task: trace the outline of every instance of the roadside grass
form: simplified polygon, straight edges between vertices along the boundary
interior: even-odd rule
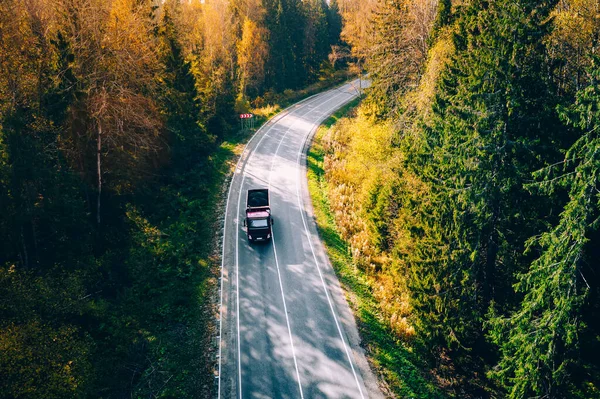
[[[328,76],[326,79],[322,79],[310,85],[305,88],[293,91],[288,89],[281,93],[276,94],[272,93],[267,93],[261,98],[255,99],[254,106],[250,111],[256,116],[256,125],[259,126],[289,106],[308,97],[349,81],[356,77],[345,70],[340,70]]]
[[[362,343],[366,351],[370,365],[376,373],[383,391],[386,395],[401,398],[441,398],[445,397],[426,374],[427,366],[425,361],[420,359],[417,347],[401,341],[393,333],[387,321],[381,316],[383,313],[373,295],[371,281],[368,275],[355,267],[348,245],[338,233],[333,215],[330,210],[327,194],[328,188],[324,168],[325,152],[321,143],[328,129],[341,118],[350,113],[359,103],[358,99],[346,105],[325,121],[316,132],[307,156],[308,170],[308,184],[319,233],[323,241],[331,263],[343,288],[356,319]]]
[[[104,393],[109,397],[117,397],[119,387],[126,386],[132,397],[215,397],[215,383],[219,301],[218,297],[220,269],[220,246],[223,210],[225,206],[228,185],[238,158],[248,140],[260,126],[287,106],[301,99],[341,83],[339,77],[334,80],[319,83],[297,92],[287,91],[276,98],[276,104],[265,106],[263,114],[257,112],[256,129],[230,131],[207,157],[184,167],[168,169],[161,178],[126,204],[126,221],[129,233],[125,240],[114,237],[121,249],[115,257],[123,260],[106,262],[124,265],[122,279],[130,281],[117,295],[112,305],[114,310],[105,328],[108,337],[99,350],[103,355],[101,374],[97,378],[97,388],[111,386]],[[110,366],[124,362],[126,366],[115,370]]]

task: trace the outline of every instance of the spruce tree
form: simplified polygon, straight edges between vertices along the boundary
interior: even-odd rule
[[[429,37],[430,42],[434,42],[436,40],[439,33],[444,27],[451,25],[452,17],[452,0],[440,0],[438,3],[437,15],[432,29],[430,39]]]
[[[551,4],[536,5],[527,1],[494,1],[476,0],[460,12],[454,42],[456,53],[448,69],[443,73],[430,122],[423,123],[422,141],[418,147],[409,145],[409,169],[428,186],[428,196],[409,202],[417,224],[409,229],[414,236],[414,250],[405,255],[409,266],[411,287],[418,327],[433,347],[448,347],[452,349],[478,348],[480,354],[488,350],[482,333],[485,313],[492,302],[506,303],[509,299],[506,294],[512,281],[512,275],[522,262],[518,249],[538,229],[539,201],[523,188],[534,167],[540,167],[539,159],[547,144],[556,134],[556,119],[552,115],[546,80],[541,67],[544,21],[551,9]]]
[[[436,15],[434,7],[427,7],[425,3],[415,2],[404,0],[392,0],[384,2],[380,2],[373,14],[372,31],[369,35],[371,39],[367,50],[368,56],[365,64],[372,82],[370,90],[370,102],[375,105],[380,115],[395,114],[402,111],[404,98],[404,94],[416,87],[423,71],[423,67],[426,63],[430,30]]]
[[[580,355],[578,347],[580,336],[585,326],[582,311],[590,289],[584,268],[585,262],[596,262],[588,258],[590,247],[596,243],[590,242],[590,235],[597,230],[600,221],[599,190],[600,180],[600,58],[596,56],[593,60],[590,85],[579,92],[574,106],[560,110],[564,122],[579,129],[583,134],[567,152],[563,163],[538,171],[536,175],[545,179],[539,185],[544,192],[552,193],[560,186],[567,188],[569,199],[562,212],[559,221],[552,229],[529,241],[529,248],[541,247],[541,254],[531,265],[528,271],[520,275],[515,290],[525,296],[518,309],[507,318],[497,316],[492,319],[493,330],[491,336],[501,349],[502,357],[493,375],[507,386],[510,398],[536,397],[553,398],[577,397],[579,391],[573,384],[571,372],[574,365],[578,363]],[[597,267],[593,267],[592,272],[597,272]]]
[[[327,18],[327,25],[329,34],[329,38],[328,42],[330,46],[340,45],[341,41],[341,35],[343,24],[342,17],[340,13],[339,5],[337,0],[329,0],[328,6],[326,10]]]
[[[178,41],[176,29],[168,9],[165,9],[163,19],[159,31],[162,44],[162,52],[164,71],[162,78],[163,89],[162,102],[167,122],[167,129],[171,132],[172,142],[173,158],[175,162],[187,164],[197,162],[198,158],[210,150],[211,139],[207,134],[204,127],[199,123],[200,111],[195,79],[189,62],[185,60],[181,46]]]
[[[270,33],[269,38],[270,56],[267,63],[266,78],[266,85],[280,92],[287,88],[296,89],[303,83],[304,76],[298,73],[298,62],[301,58],[301,53],[303,38],[303,16],[300,10],[300,4],[298,0],[265,0],[266,17],[265,24]]]
[[[304,28],[304,38],[302,56],[302,69],[304,76],[302,81],[309,82],[313,80],[318,76],[322,62],[326,61],[330,49],[329,42],[329,31],[326,11],[327,6],[324,0],[308,0],[303,2],[304,18],[306,24]]]

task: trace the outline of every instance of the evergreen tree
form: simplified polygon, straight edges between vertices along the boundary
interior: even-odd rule
[[[303,40],[303,23],[298,0],[265,0],[266,17],[264,21],[269,32],[269,40],[270,56],[267,63],[266,78],[266,85],[278,91],[282,91],[287,88],[296,89],[303,83],[298,74],[298,62]]]
[[[385,2],[381,2],[373,17],[373,21],[371,42],[367,50],[368,56],[365,64],[372,81],[370,97],[371,104],[375,104],[380,115],[384,115],[390,112],[398,112],[402,106],[403,96],[408,91],[414,89],[422,73],[422,68],[426,60],[428,47],[427,46],[431,26],[435,17],[435,9],[428,6],[428,2],[400,0],[392,0]]]
[[[451,25],[452,17],[452,0],[440,0],[438,3],[437,15],[432,29],[430,38],[430,42],[434,42],[436,39],[440,30],[445,27]]]
[[[434,346],[448,347],[456,349],[481,345],[479,354],[486,350],[482,333],[485,312],[492,301],[504,304],[510,300],[506,293],[512,281],[512,274],[521,267],[520,251],[526,239],[537,231],[544,211],[537,198],[531,196],[523,187],[533,169],[540,167],[539,158],[543,154],[551,159],[550,143],[557,137],[556,119],[552,117],[552,103],[542,67],[544,22],[553,5],[524,1],[494,1],[476,0],[460,14],[454,42],[456,53],[450,67],[444,72],[433,110],[432,120],[424,124],[422,142],[408,144],[413,162],[408,168],[430,188],[428,197],[415,199],[417,226],[411,227],[415,241],[414,253],[406,254],[411,274],[410,280],[418,327]]]
[[[520,275],[515,289],[525,296],[516,312],[505,318],[497,316],[492,320],[493,327],[492,338],[501,348],[502,358],[493,375],[508,387],[510,398],[536,397],[555,398],[577,397],[579,391],[574,385],[571,372],[580,359],[579,346],[580,337],[584,329],[585,316],[582,311],[590,290],[584,266],[587,262],[593,265],[590,274],[598,273],[594,258],[590,260],[590,234],[597,230],[600,219],[600,211],[598,189],[600,181],[600,59],[597,55],[593,60],[590,85],[579,91],[575,105],[561,112],[562,118],[566,123],[580,129],[583,133],[566,154],[561,170],[555,166],[537,172],[537,176],[546,177],[540,185],[546,193],[551,193],[559,186],[567,187],[569,200],[561,213],[559,222],[549,231],[531,240],[528,247],[540,246],[541,254],[531,265],[528,271]]]
[[[327,6],[324,0],[308,0],[303,2],[304,16],[305,25],[304,28],[304,38],[302,56],[302,68],[300,69],[304,75],[301,81],[306,82],[313,80],[318,76],[321,65],[327,58],[330,48],[328,41],[329,37],[329,31],[326,11]]]
[[[81,94],[77,92],[77,81],[73,69],[74,55],[70,43],[67,41],[62,32],[59,31],[55,40],[50,41],[55,48],[57,53],[57,65],[56,78],[54,81],[54,87],[46,94],[43,108],[48,110],[48,115],[52,120],[56,126],[62,126],[67,116],[67,108],[76,100],[76,96]]]
[[[200,114],[200,108],[197,100],[198,96],[195,79],[189,62],[185,60],[181,47],[178,41],[176,28],[172,20],[168,9],[165,9],[160,33],[163,45],[163,53],[164,75],[162,81],[163,105],[167,120],[167,128],[171,132],[173,140],[173,161],[181,163],[192,164],[198,161],[198,157],[206,154],[209,149],[210,139],[204,128],[198,121]]]
[[[341,35],[343,24],[342,17],[340,13],[339,5],[337,0],[330,0],[330,1],[326,10],[327,18],[328,36],[329,34],[328,42],[330,46],[335,46],[341,44]]]
[[[45,36],[36,17],[28,16],[20,21],[25,26],[35,26],[35,44],[22,53],[26,57],[20,60],[22,70],[34,72],[29,76],[15,73],[12,89],[13,101],[6,113],[0,115],[0,207],[5,210],[5,217],[0,220],[0,235],[2,242],[0,253],[0,265],[9,262],[40,272],[71,259],[73,254],[78,254],[88,246],[86,217],[78,180],[65,164],[60,137],[76,92],[76,81],[71,68],[73,57],[70,44],[59,31],[54,41]],[[14,56],[8,53],[4,60],[9,63]],[[81,238],[75,242],[70,242],[72,234]],[[21,40],[29,39],[25,33]],[[12,15],[16,20],[20,17]]]

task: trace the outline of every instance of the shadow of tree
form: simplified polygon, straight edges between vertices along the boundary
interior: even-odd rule
[[[419,347],[402,341],[395,336],[387,320],[382,317],[383,312],[373,294],[368,276],[354,265],[349,246],[338,233],[333,216],[330,211],[327,196],[327,184],[323,167],[324,161],[324,152],[319,142],[325,130],[334,124],[341,116],[358,104],[353,103],[341,110],[325,122],[317,133],[316,138],[309,151],[307,159],[309,187],[319,234],[325,246],[329,259],[342,286],[356,318],[361,338],[361,345],[365,349],[370,363],[379,378],[384,380],[390,395],[405,398],[442,398],[446,397],[434,383],[431,376],[427,374],[428,367],[425,355],[420,352]]]

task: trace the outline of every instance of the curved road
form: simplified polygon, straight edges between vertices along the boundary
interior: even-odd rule
[[[239,160],[230,186],[224,225],[219,354],[218,398],[383,398],[361,349],[354,319],[319,240],[313,218],[306,182],[305,146],[314,131],[325,118],[357,96],[358,80],[309,98],[285,110],[262,127],[250,141]],[[246,191],[251,188],[269,188],[274,225],[272,242],[265,244],[249,244],[242,226],[245,211]]]

